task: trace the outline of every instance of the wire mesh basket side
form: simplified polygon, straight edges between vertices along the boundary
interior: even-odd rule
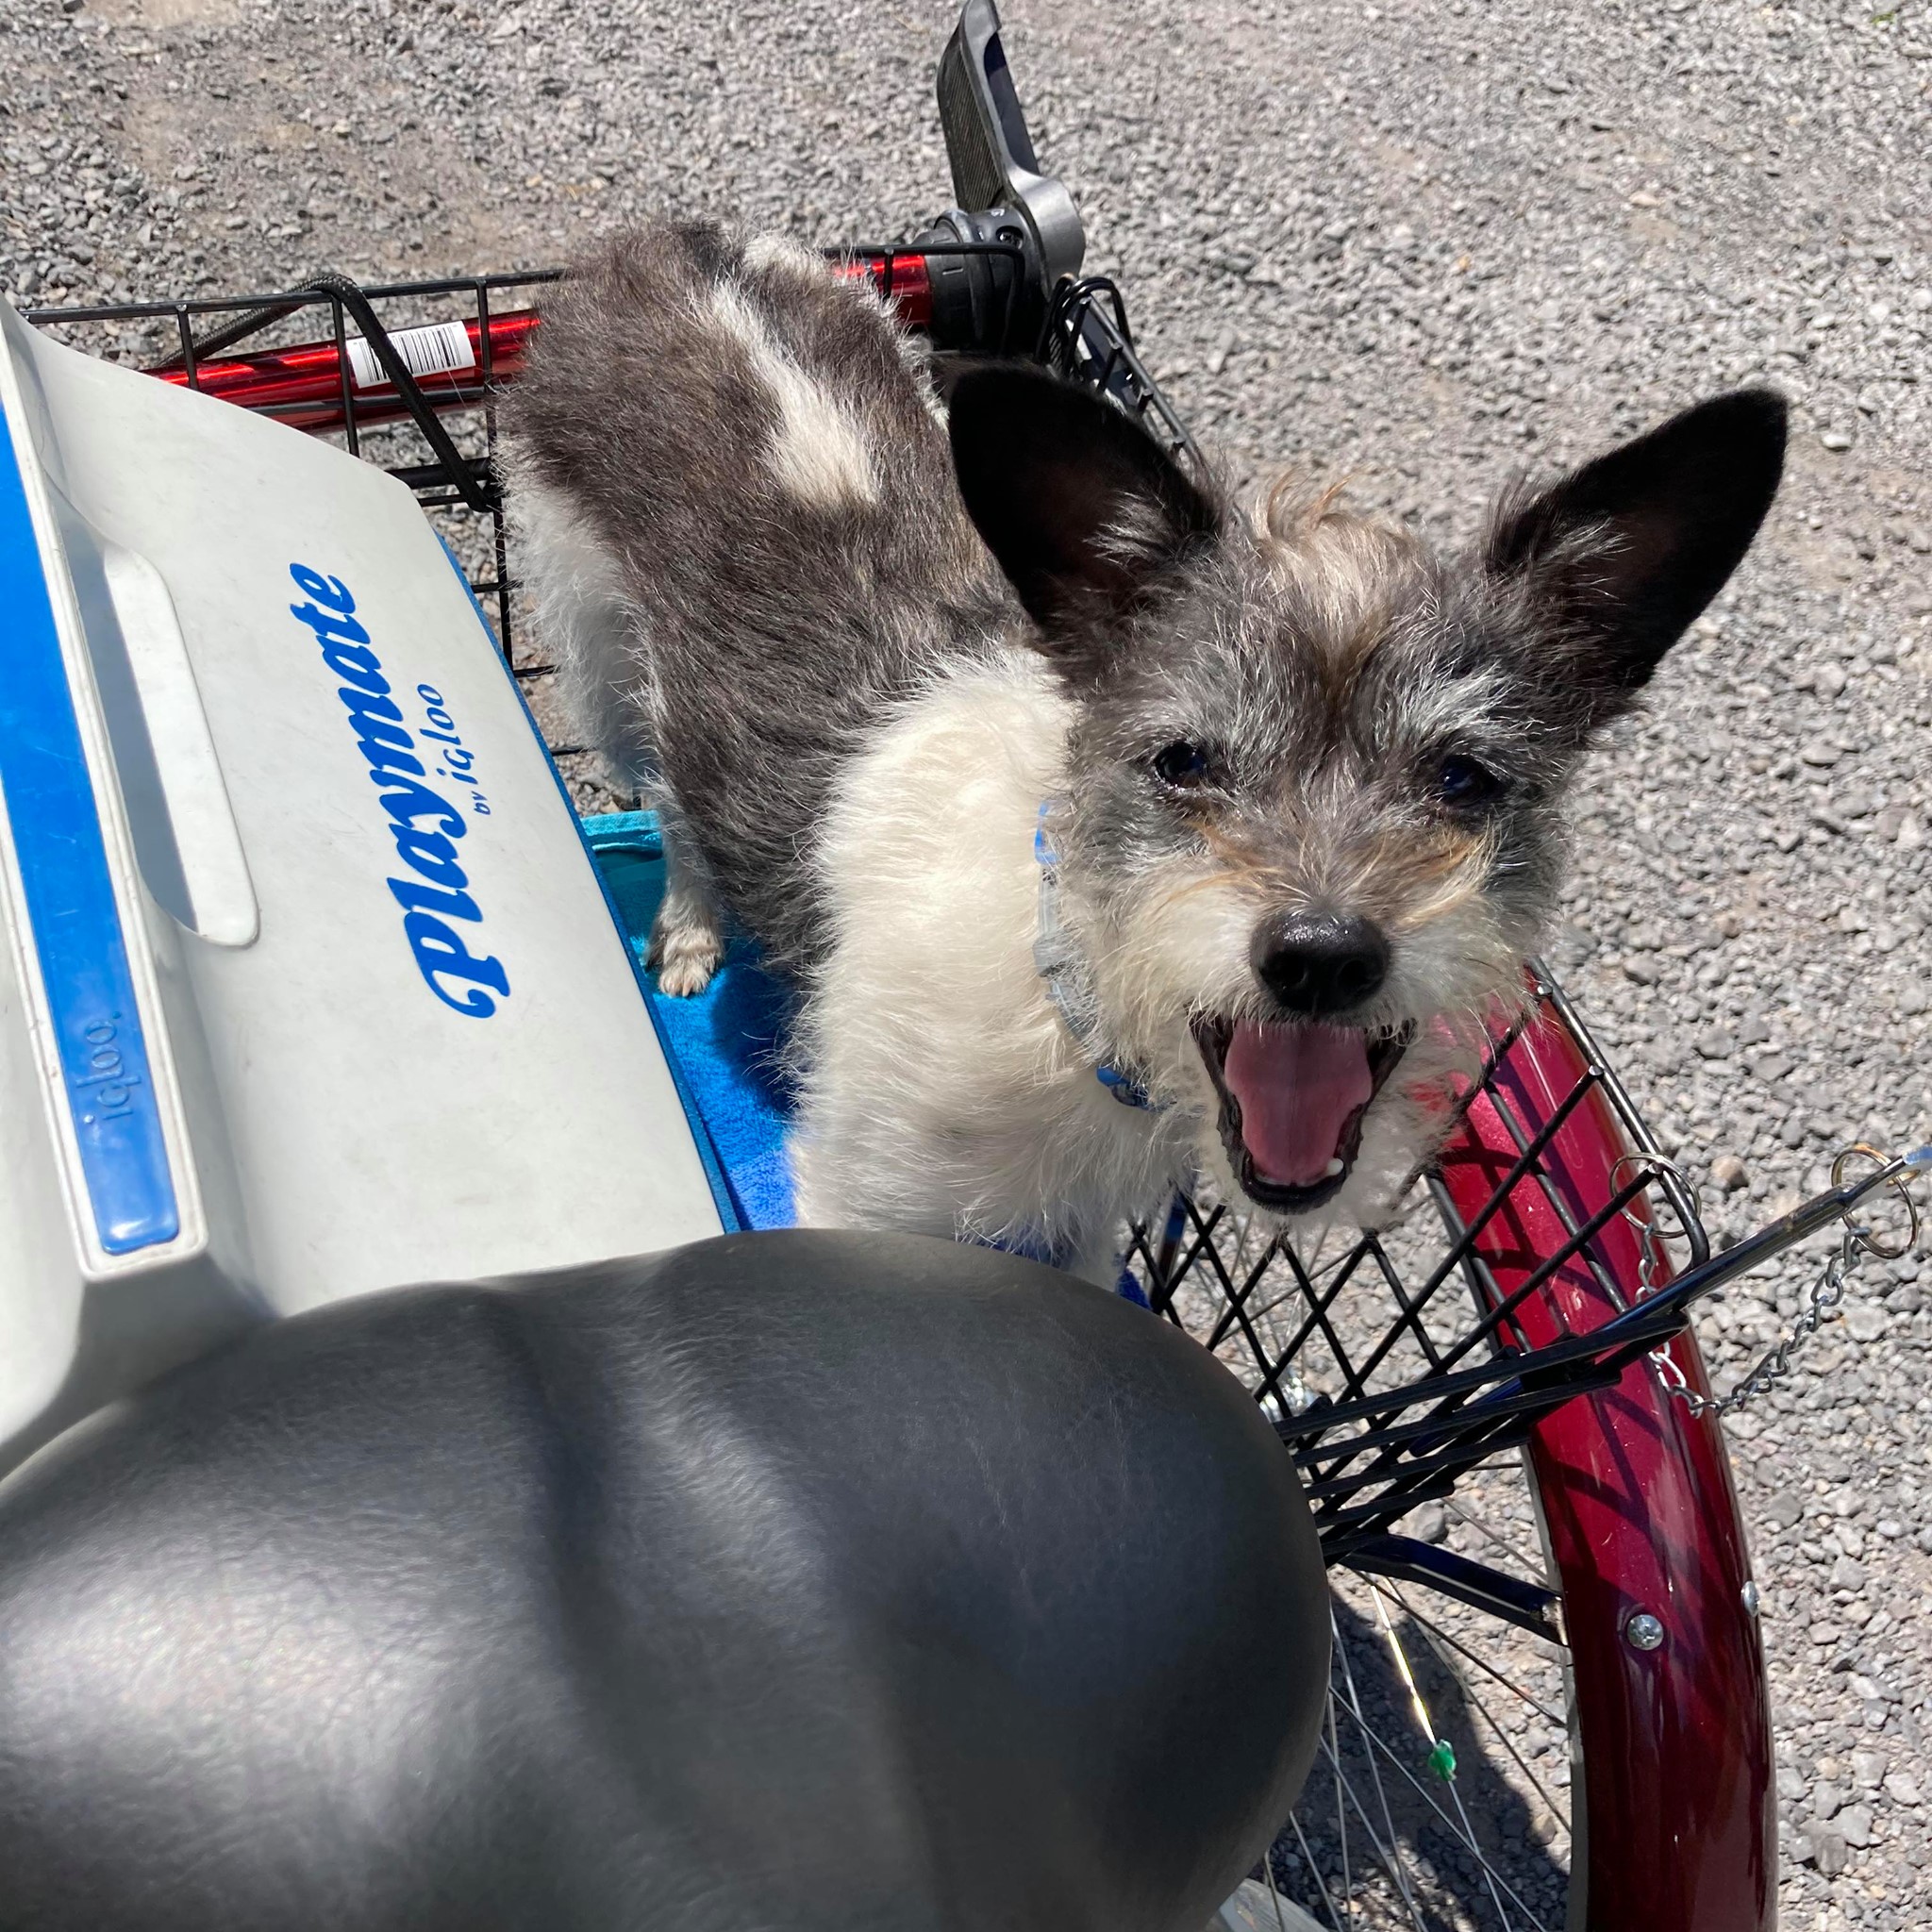
[[[1496,1029],[1480,1074],[1463,1098],[1435,1167],[1417,1178],[1382,1228],[1366,1234],[1291,1236],[1210,1198],[1177,1198],[1163,1225],[1132,1230],[1127,1267],[1147,1305],[1215,1352],[1257,1395],[1301,1466],[1330,1561],[1357,1558],[1421,1505],[1446,1496],[1470,1468],[1520,1446],[1541,1418],[1576,1394],[1612,1385],[1637,1358],[1683,1327],[1677,1312],[1605,1338],[1599,1317],[1629,1308],[1643,1291],[1641,1261],[1655,1190],[1693,1266],[1708,1252],[1693,1204],[1552,979],[1539,969],[1531,1016]]]
[[[25,319],[71,345],[140,368],[156,378],[267,413],[385,468],[410,487],[458,555],[475,592],[492,617],[500,647],[514,664],[514,618],[507,541],[494,481],[497,394],[520,360],[531,305],[557,272],[540,271],[359,287],[331,275],[296,290],[75,308],[27,310]],[[518,666],[520,675],[542,675],[544,671]]]

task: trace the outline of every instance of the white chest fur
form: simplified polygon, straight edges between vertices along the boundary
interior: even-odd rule
[[[962,670],[908,708],[848,769],[824,824],[818,856],[834,929],[828,959],[801,1022],[805,1087],[793,1153],[800,1215],[807,1224],[891,1226],[1045,1248],[1100,1277],[1109,1274],[1118,1224],[1158,1204],[1179,1153],[1161,1117],[1117,1102],[1075,1046],[1034,964],[1039,887],[1033,840],[1041,800],[1059,788],[1070,708],[1037,658],[1019,650]]]

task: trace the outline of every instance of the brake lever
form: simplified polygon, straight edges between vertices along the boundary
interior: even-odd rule
[[[1062,180],[1041,168],[1006,59],[994,0],[967,0],[938,64],[937,97],[958,206],[941,212],[909,245],[929,250],[933,339],[940,347],[997,354],[1040,352],[1055,290],[1077,272],[1084,256],[1084,231],[1077,207]]]
[[[999,13],[993,0],[966,0],[938,68],[937,93],[956,196],[961,209],[1013,212],[1021,218],[1037,255],[1043,291],[1079,271],[1084,255],[1084,229],[1074,199],[1059,177],[1042,171],[1024,121],[1001,41]]]

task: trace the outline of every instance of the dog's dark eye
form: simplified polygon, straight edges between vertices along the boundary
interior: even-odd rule
[[[1174,789],[1189,789],[1202,785],[1210,775],[1210,764],[1207,751],[1189,741],[1180,741],[1168,744],[1157,753],[1152,762],[1154,772],[1161,783]]]
[[[1466,808],[1489,804],[1499,798],[1507,788],[1507,781],[1467,755],[1452,754],[1442,758],[1436,772],[1435,786],[1438,797],[1446,804]]]

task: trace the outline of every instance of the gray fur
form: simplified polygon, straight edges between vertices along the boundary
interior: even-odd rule
[[[741,239],[710,225],[663,225],[617,237],[578,266],[546,305],[538,346],[505,408],[517,472],[569,497],[617,563],[635,612],[634,674],[642,763],[660,774],[727,905],[780,970],[807,970],[824,952],[823,911],[808,852],[837,770],[886,713],[948,659],[974,652],[1018,618],[1011,598],[961,509],[929,390],[870,292],[802,272],[789,258],[754,266]],[[709,320],[704,305],[719,283],[738,289],[787,354],[857,417],[879,475],[876,505],[812,510],[779,490],[758,457],[775,428],[773,403],[740,345]]]

